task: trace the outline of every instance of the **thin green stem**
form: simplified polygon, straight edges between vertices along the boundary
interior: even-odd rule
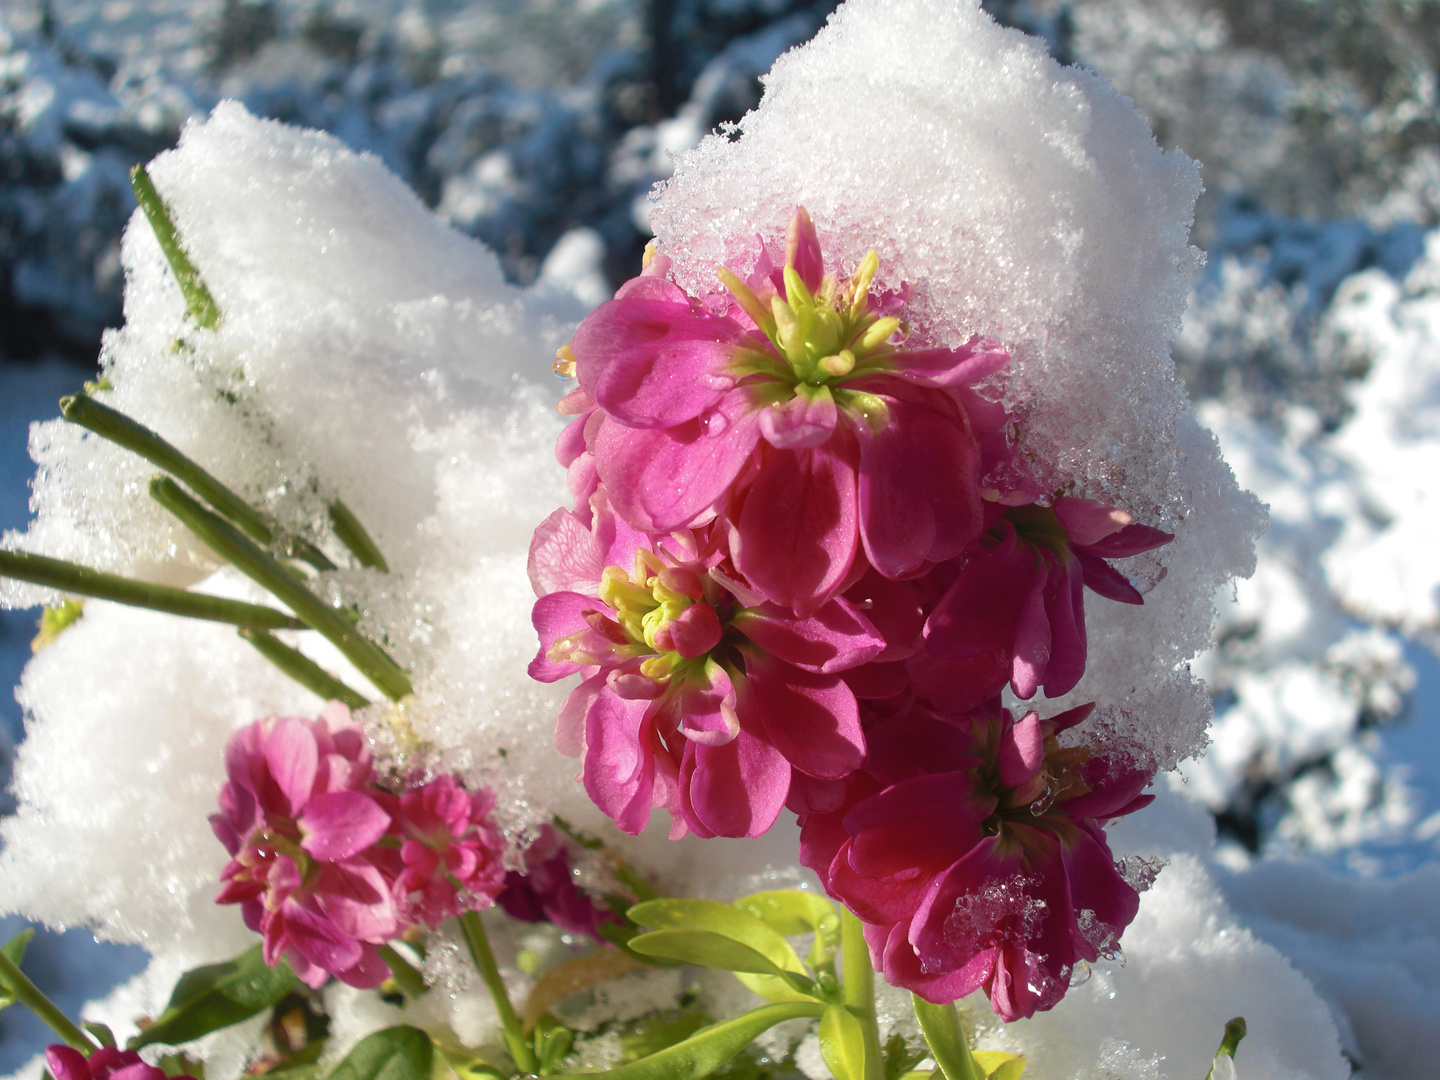
[[[422,974],[390,945],[383,945],[377,950],[381,958],[389,968],[396,982],[407,998],[414,1000],[426,992],[426,987]]]
[[[136,454],[169,473],[258,543],[269,545],[279,540],[287,555],[302,559],[319,570],[335,569],[334,563],[308,541],[279,534],[274,525],[236,493],[154,431],[120,412],[86,395],[70,395],[59,400],[63,418]]]
[[[213,329],[219,324],[221,316],[220,310],[198,271],[184,250],[168,208],[159,194],[143,165],[136,165],[131,172],[131,183],[138,202],[147,218],[176,279],[186,303],[187,312],[197,325],[205,329]]]
[[[953,1004],[936,1005],[912,993],[912,1003],[917,1020],[935,1061],[946,1080],[985,1080],[983,1071],[974,1060],[967,1037],[961,1027]]]
[[[863,936],[863,923],[842,904],[840,908],[841,929],[842,987],[842,1002],[861,1024],[865,1040],[865,1080],[883,1080],[882,1054],[874,1000],[874,972],[868,947]]]
[[[345,616],[321,600],[267,552],[255,545],[231,524],[203,507],[167,477],[154,477],[150,483],[150,495],[173,514],[218,556],[225,559],[288,606],[302,622],[328,639],[387,696],[397,701],[413,692],[407,675],[379,646],[362,634]]]
[[[0,978],[9,988],[15,1000],[25,1005],[71,1047],[88,1056],[98,1050],[99,1046],[56,1007],[4,952],[0,949]]]
[[[0,551],[0,575],[52,588],[67,594],[87,596],[176,615],[259,629],[304,629],[303,622],[273,608],[131,579],[48,557],[24,552]]]
[[[241,629],[238,634],[255,647],[258,652],[289,677],[324,700],[339,700],[352,709],[360,709],[370,704],[369,700],[332,675],[298,650],[282,642],[264,630]]]
[[[389,568],[380,549],[354,514],[343,501],[337,498],[329,506],[329,515],[337,537],[363,566],[376,569],[382,572],[389,572]]]
[[[458,919],[476,967],[489,992],[499,1017],[507,1046],[519,1072],[531,1074],[538,1072],[539,1062],[530,1044],[524,1037],[521,1021],[510,1000],[500,975],[478,912],[471,910],[460,915]]]

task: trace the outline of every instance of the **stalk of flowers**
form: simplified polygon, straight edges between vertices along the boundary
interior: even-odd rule
[[[653,806],[665,807],[675,819],[672,834],[754,836],[768,830],[783,806],[793,772],[836,779],[855,769],[865,752],[855,697],[842,675],[881,654],[886,644],[873,623],[845,597],[834,597],[806,618],[764,598],[739,580],[723,546],[724,532],[715,524],[652,538],[634,529],[611,510],[603,488],[591,497],[589,527],[577,512],[558,510],[536,531],[529,566],[538,599],[533,616],[541,646],[529,672],[540,681],[555,681],[577,672],[584,677],[561,709],[556,738],[561,751],[584,758],[584,783],[593,800],[628,833],[644,829]]]
[[[1057,736],[1088,716],[1089,704],[1046,719],[1031,710],[1018,721],[995,698],[965,713],[942,713],[913,704],[892,712],[869,709],[867,760],[845,781],[797,784],[790,799],[802,822],[801,861],[818,873],[828,892],[861,918],[874,963],[892,985],[906,988],[935,1003],[948,1003],[984,987],[998,1016],[1008,1021],[1050,1008],[1062,998],[1078,965],[1111,953],[1138,909],[1138,893],[1119,874],[1103,834],[1104,823],[1140,809],[1154,799],[1143,792],[1153,775],[1081,744],[1062,745]]]
[[[227,783],[220,789],[220,813],[211,817],[212,828],[233,857],[223,872],[218,904],[240,903],[247,926],[263,935],[265,962],[274,965],[284,955],[299,978],[316,988],[332,976],[359,987],[378,987],[391,973],[379,950],[414,925],[433,927],[448,917],[491,906],[505,884],[504,841],[489,819],[495,799],[488,789],[468,793],[454,776],[444,775],[395,794],[378,784],[365,736],[344,705],[333,701],[317,719],[271,718],[250,724],[232,736],[226,750]]]

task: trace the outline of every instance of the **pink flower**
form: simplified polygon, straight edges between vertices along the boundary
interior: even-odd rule
[[[885,644],[867,618],[847,600],[837,597],[806,618],[766,600],[738,580],[715,541],[719,529],[681,530],[654,540],[631,529],[609,509],[603,487],[593,496],[588,529],[579,513],[559,510],[538,528],[531,548],[531,574],[539,599],[532,614],[541,649],[529,668],[533,678],[550,683],[578,671],[585,678],[561,709],[555,740],[563,752],[584,757],[583,781],[590,796],[622,829],[635,835],[645,828],[652,807],[666,807],[674,819],[676,834],[754,836],[770,828],[784,802],[793,769],[818,777],[842,777],[858,765],[864,750],[855,697],[840,675],[880,654]]]
[[[1049,507],[987,505],[990,525],[974,551],[931,575],[945,590],[929,611],[924,631],[926,650],[910,660],[908,670],[921,696],[943,709],[968,709],[996,694],[1009,682],[1018,698],[1029,700],[1042,685],[1048,697],[1057,697],[1072,690],[1083,675],[1087,654],[1083,591],[1085,586],[1114,601],[1143,604],[1141,594],[1104,559],[1134,555],[1169,543],[1173,535],[1151,527],[1131,523],[1130,515],[1090,500],[1061,496]]]
[[[557,830],[546,824],[538,837],[525,851],[525,872],[509,871],[504,887],[495,900],[511,917],[528,922],[548,921],[570,934],[586,935],[601,941],[600,927],[606,923],[619,927],[624,923],[615,913],[596,904],[589,894],[576,883],[572,865],[572,848]]]
[[[285,954],[298,976],[313,987],[321,986],[330,973],[355,986],[378,986],[389,974],[375,947],[397,937],[403,929],[387,880],[367,852],[386,832],[391,819],[366,789],[371,776],[370,757],[363,734],[342,704],[332,701],[317,719],[271,718],[251,724],[230,737],[226,750],[227,781],[219,795],[221,813],[211,816],[212,827],[233,858],[224,870],[218,904],[240,903],[247,926],[263,934],[265,963],[273,965]]]
[[[391,863],[396,903],[405,921],[435,927],[445,919],[466,910],[489,908],[505,883],[506,873],[502,863],[505,842],[488,818],[497,800],[488,788],[470,794],[450,774],[398,795],[379,794],[375,796],[391,817],[390,835],[399,840],[398,865]]]
[[[999,345],[976,339],[958,348],[905,349],[899,297],[870,295],[879,260],[873,251],[845,283],[825,274],[816,231],[802,208],[787,232],[785,268],[776,271],[765,251],[747,281],[721,267],[730,296],[702,302],[653,271],[631,280],[583,322],[570,345],[584,400],[598,408],[577,421],[578,431],[561,439],[577,496],[588,489],[585,475],[592,466],[621,518],[653,535],[722,519],[736,570],[761,595],[808,617],[844,588],[862,556],[885,577],[897,578],[960,553],[981,531],[980,446],[966,408],[970,385],[1004,367],[1009,356]]]
[[[120,1050],[110,1047],[103,1047],[87,1057],[69,1046],[55,1044],[47,1047],[45,1055],[47,1067],[55,1080],[167,1080],[163,1069],[145,1063],[137,1052]]]
[[[1061,746],[1055,736],[1088,716],[1090,705],[1044,720],[1032,711],[1017,723],[995,700],[965,715],[941,715],[916,706],[875,720],[867,728],[868,753],[862,769],[845,781],[798,785],[790,800],[802,820],[801,860],[820,875],[828,891],[863,919],[874,962],[893,986],[907,988],[936,1003],[950,1002],[984,986],[998,1015],[1007,1021],[1050,1008],[1064,995],[1075,966],[1112,950],[1138,909],[1138,894],[1118,873],[1101,828],[1106,821],[1135,811],[1154,798],[1140,793],[1152,776],[1080,746]]]

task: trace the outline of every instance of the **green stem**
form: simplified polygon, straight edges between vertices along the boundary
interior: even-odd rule
[[[167,259],[185,300],[188,313],[201,328],[213,329],[219,324],[221,316],[220,310],[196,268],[183,249],[168,208],[160,196],[143,165],[136,165],[131,172],[131,183],[138,202],[150,224],[162,251]]]
[[[965,1034],[961,1028],[953,1004],[936,1005],[912,993],[912,1002],[915,1014],[933,1057],[946,1080],[984,1080],[984,1074],[974,1060]]]
[[[1233,1060],[1240,1041],[1244,1039],[1247,1033],[1247,1023],[1243,1017],[1234,1017],[1225,1024],[1223,1039],[1217,1051],[1216,1057],[1223,1055],[1228,1056]],[[1206,1080],[1213,1080],[1213,1063],[1211,1069],[1207,1071]]]
[[[324,701],[339,700],[352,709],[360,709],[370,704],[369,700],[332,675],[298,650],[282,642],[264,630],[240,629],[239,634],[277,668],[296,682],[313,692]]]
[[[237,625],[248,628],[279,629],[304,629],[304,623],[273,608],[131,579],[60,560],[24,552],[0,551],[0,575],[52,588],[67,594],[82,595],[181,616]]]
[[[525,1039],[521,1022],[510,1000],[502,980],[481,921],[477,912],[470,910],[460,915],[458,919],[476,967],[489,992],[499,1017],[507,1046],[519,1072],[531,1074],[538,1072],[539,1062],[529,1042]]]
[[[863,936],[863,923],[847,907],[841,906],[842,1002],[861,1024],[865,1041],[865,1080],[879,1080],[883,1077],[882,1054],[874,1001],[874,972],[868,947]]]
[[[98,1050],[99,1046],[71,1021],[29,980],[12,960],[0,949],[0,977],[8,986],[15,1000],[25,1005],[71,1047],[88,1056]]]
[[[407,997],[413,1000],[424,994],[427,989],[422,974],[390,945],[383,945],[377,950],[381,958],[389,968],[396,982]]]
[[[183,522],[209,548],[273,594],[304,623],[330,640],[349,660],[387,696],[397,701],[413,692],[407,675],[380,647],[360,633],[349,620],[310,591],[270,554],[257,546],[231,524],[199,504],[170,479],[157,476],[150,481],[150,495]]]
[[[269,521],[237,494],[154,431],[120,412],[85,395],[72,395],[60,399],[60,409],[64,418],[136,454],[169,473],[187,486],[257,543],[268,545],[275,541],[277,531]],[[310,543],[288,536],[280,536],[287,554],[300,558],[319,570],[335,569],[334,563]]]
[[[354,514],[343,501],[337,498],[329,506],[329,515],[337,537],[363,566],[389,573],[389,568],[379,548]]]

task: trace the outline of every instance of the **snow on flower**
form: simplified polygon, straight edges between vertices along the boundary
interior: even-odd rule
[[[996,1012],[1007,1021],[1050,1008],[1062,998],[1076,965],[1110,952],[1138,910],[1139,895],[1118,873],[1102,831],[1104,823],[1146,806],[1154,796],[1142,794],[1152,775],[1097,754],[1083,744],[1061,744],[1057,736],[1081,722],[1092,709],[1086,705],[1044,720],[1033,710],[1017,722],[995,699],[965,714],[941,714],[916,706],[873,717],[867,728],[868,753],[863,767],[846,781],[798,786],[791,801],[802,821],[801,860],[819,874],[827,890],[864,920],[874,963],[890,983],[942,1004],[984,987]]]
[[[966,408],[969,387],[1005,366],[1009,354],[994,342],[975,338],[956,348],[905,348],[902,294],[871,295],[880,257],[872,250],[845,282],[825,272],[815,227],[802,207],[789,222],[782,267],[776,268],[766,249],[746,280],[722,266],[718,273],[729,293],[695,298],[661,275],[669,260],[656,259],[658,270],[633,279],[582,323],[570,345],[580,386],[604,416],[584,434],[617,512],[635,527],[656,534],[718,518],[729,532],[733,564],[755,590],[805,616],[842,590],[861,558],[890,578],[958,554],[981,530],[981,447]]]

